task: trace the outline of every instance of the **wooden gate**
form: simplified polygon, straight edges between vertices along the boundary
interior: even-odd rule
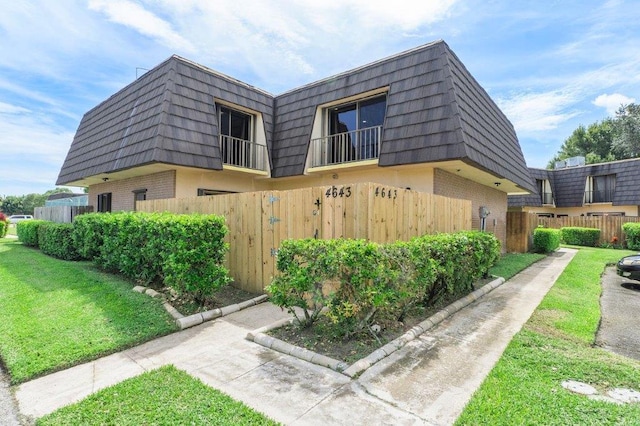
[[[267,191],[188,198],[138,201],[137,210],[150,212],[197,213],[217,214],[225,217],[229,228],[227,240],[231,246],[226,263],[237,287],[259,294],[269,284],[275,272],[275,256],[281,241],[285,239],[316,238],[326,239],[337,238],[360,238],[378,242],[390,242],[438,232],[452,232],[471,229],[472,207],[470,201],[456,199],[371,183],[304,188],[285,191]]]

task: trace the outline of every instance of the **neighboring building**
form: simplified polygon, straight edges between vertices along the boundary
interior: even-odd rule
[[[277,190],[368,181],[473,201],[475,228],[480,227],[479,207],[487,207],[491,212],[486,227],[504,241],[508,194],[525,194],[535,191],[513,126],[443,41],[437,41],[276,96],[174,55],[85,114],[80,124],[56,184],[89,187],[89,200],[97,211],[134,210],[136,200],[185,197],[260,190]]]
[[[49,196],[45,202],[45,207],[54,206],[88,206],[89,204],[88,194],[78,193],[57,193]]]
[[[577,157],[564,164],[557,164],[554,170],[530,169],[531,176],[536,182],[537,192],[529,195],[517,196],[509,196],[509,210],[536,213],[540,216],[556,217],[569,216],[640,216],[640,159],[634,159],[587,165],[584,164],[584,158]]]

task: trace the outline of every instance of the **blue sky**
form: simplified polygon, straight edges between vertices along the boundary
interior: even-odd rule
[[[640,100],[640,3],[636,0],[591,1],[587,0],[397,0],[393,1],[359,0],[324,1],[240,0],[26,0],[3,2],[0,23],[0,154],[3,163],[0,174],[0,196],[44,192],[55,187],[56,178],[83,114],[136,78],[136,69],[151,69],[174,53],[276,94],[438,39],[444,39],[515,126],[527,164],[531,167],[545,167],[564,141],[579,124],[589,124],[613,115],[620,105]]]

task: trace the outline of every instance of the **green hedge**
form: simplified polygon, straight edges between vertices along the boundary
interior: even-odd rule
[[[600,238],[601,230],[598,228],[572,227],[564,227],[560,229],[561,237],[561,241],[566,244],[584,246],[593,247],[597,246]]]
[[[640,250],[640,223],[630,222],[623,224],[622,228],[625,235],[626,243],[628,248],[632,250]]]
[[[540,253],[549,253],[554,251],[558,249],[560,244],[561,237],[561,233],[559,229],[541,228],[535,228],[533,235],[533,251]]]
[[[431,305],[447,295],[469,293],[473,288],[473,282],[485,275],[500,256],[500,243],[492,234],[476,232],[461,232],[454,234],[444,234],[424,236],[405,242],[379,244],[363,240],[319,240],[311,239],[282,241],[277,257],[277,268],[279,272],[268,287],[272,302],[294,314],[302,326],[310,326],[323,313],[341,328],[345,335],[356,333],[373,323],[401,319],[410,308],[418,304]],[[295,308],[300,308],[301,314],[297,313]]]
[[[50,256],[65,260],[76,260],[80,258],[76,249],[72,238],[73,230],[73,224],[66,224],[49,222],[45,222],[38,227],[38,243],[42,252]]]
[[[229,245],[223,241],[228,230],[223,217],[212,215],[180,215],[165,213],[120,212],[122,213],[94,213],[78,216],[74,223],[73,239],[80,255],[104,269],[119,272],[128,277],[144,283],[161,282],[181,293],[189,292],[200,302],[230,281],[227,269],[222,265]]]
[[[40,226],[48,223],[50,223],[44,220],[26,220],[16,223],[16,230],[19,241],[20,241],[25,245],[33,247],[39,247],[39,233],[38,231]]]
[[[0,220],[0,238],[4,238],[7,234],[8,230],[9,222],[4,220]]]

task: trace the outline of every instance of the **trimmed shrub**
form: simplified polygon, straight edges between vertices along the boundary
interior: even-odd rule
[[[103,242],[102,233],[102,223],[106,215],[111,213],[88,213],[74,217],[73,224],[73,239],[76,249],[81,257],[86,260],[91,260],[98,256]]]
[[[560,244],[561,237],[561,233],[559,229],[542,228],[541,227],[534,229],[533,240],[533,251],[540,253],[549,253],[554,251],[558,249]]]
[[[7,235],[9,224],[8,218],[1,211],[0,214],[0,238],[4,238]]]
[[[39,239],[38,241],[39,234],[38,230],[40,226],[50,222],[43,220],[25,220],[17,223],[16,226],[16,230],[19,241],[20,241],[25,245],[33,247],[39,247]]]
[[[384,322],[388,320],[401,320],[410,308],[420,303],[431,305],[447,295],[469,293],[473,288],[473,282],[485,275],[500,256],[500,244],[493,234],[475,232],[461,232],[453,234],[444,234],[424,236],[405,242],[379,244],[363,240],[316,240],[312,239],[283,241],[279,250],[276,265],[279,272],[267,288],[273,303],[286,309],[295,316],[301,326],[311,326],[322,312],[336,324],[346,336],[364,329],[374,322]],[[296,308],[300,308],[301,314],[297,315]]]
[[[597,228],[573,227],[564,227],[560,229],[561,237],[561,241],[566,244],[584,246],[595,247],[598,243],[600,238],[601,230]]]
[[[116,271],[137,281],[146,283],[161,282],[181,293],[191,293],[198,302],[202,303],[218,289],[229,283],[230,278],[224,265],[224,258],[229,246],[224,241],[227,230],[224,218],[219,216],[194,214],[188,215],[180,215],[164,213],[121,212],[85,214],[77,217],[74,226],[73,239],[81,256],[92,261],[98,266],[106,270]]]
[[[65,260],[78,260],[79,256],[72,238],[73,230],[73,225],[59,223],[47,222],[38,226],[38,236],[39,246],[42,252],[48,255]]]
[[[623,231],[625,234],[626,243],[628,248],[632,250],[640,250],[640,223],[636,222],[628,222],[622,225]]]

